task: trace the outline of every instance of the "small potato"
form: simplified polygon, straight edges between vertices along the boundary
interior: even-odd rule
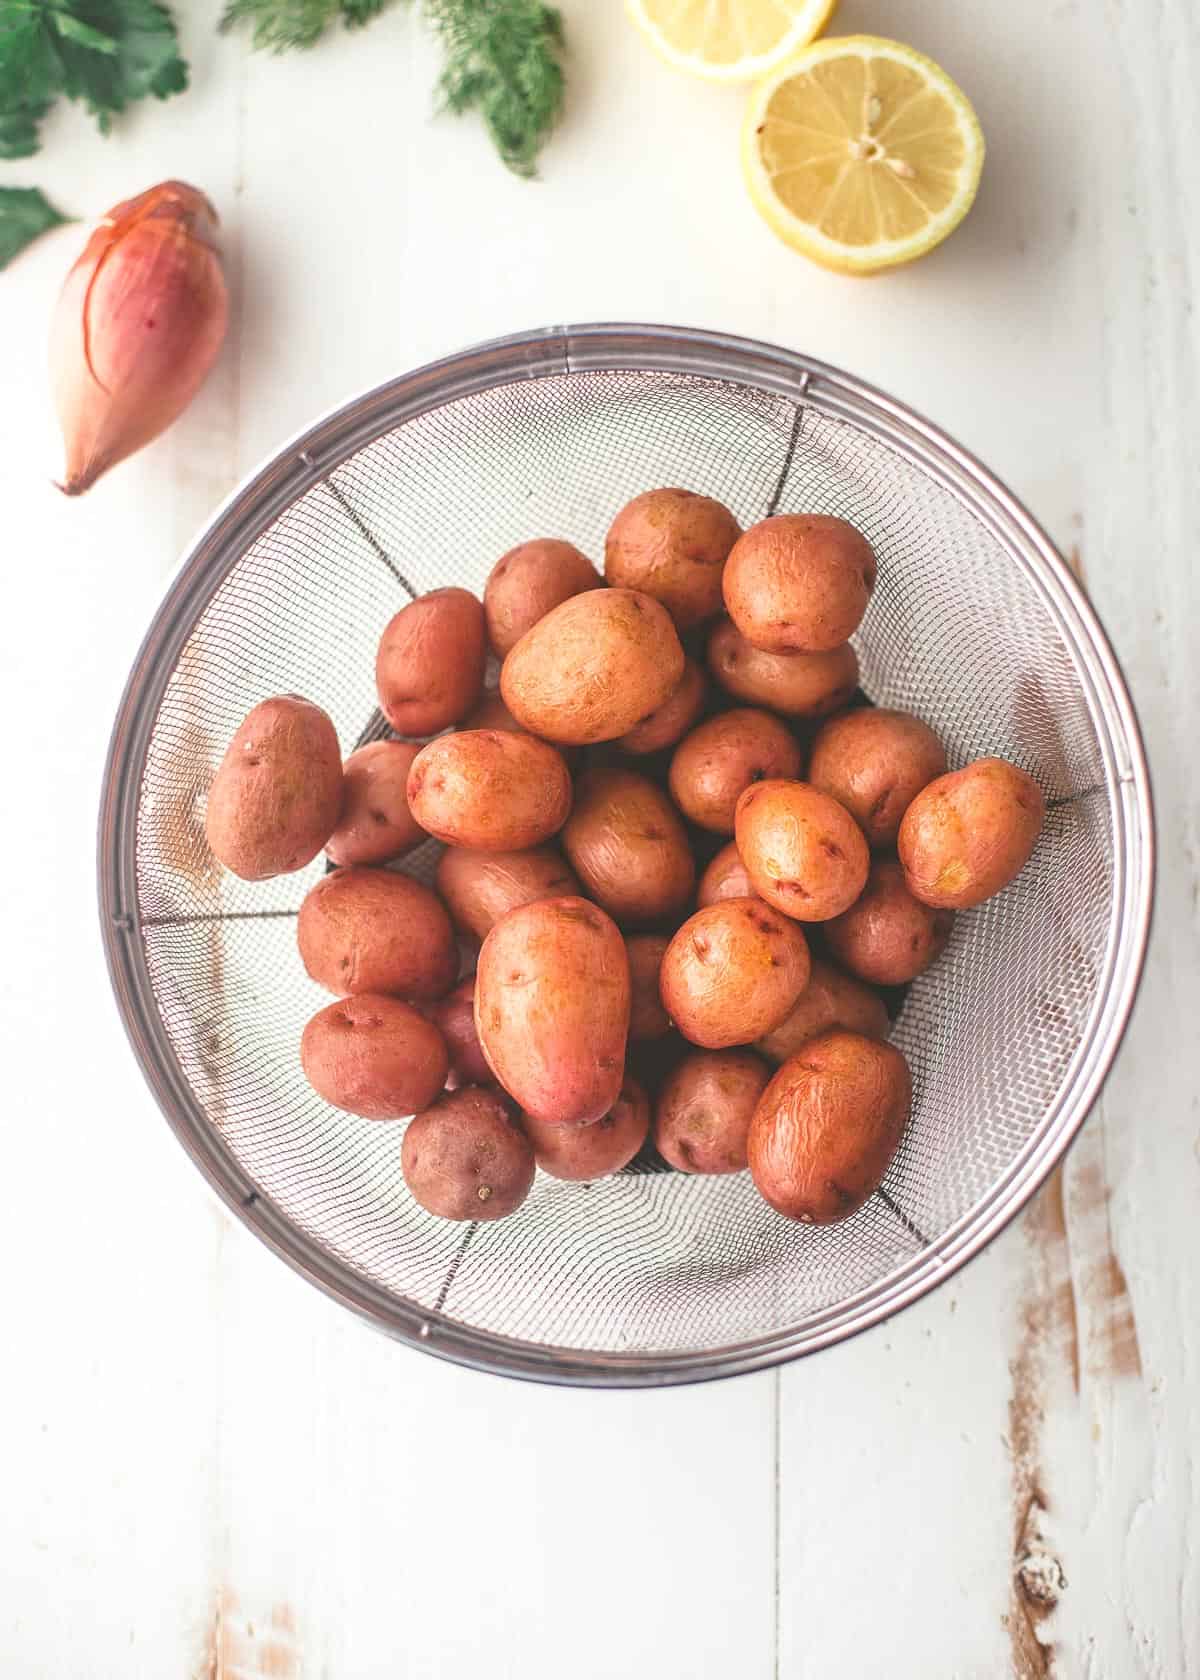
[[[828,720],[813,739],[807,780],[840,802],[856,820],[873,848],[894,847],[905,810],[923,787],[946,771],[946,755],[940,740],[924,722],[908,713],[867,706]]]
[[[876,582],[876,560],[870,545],[857,529],[842,519],[824,515],[786,514],[772,516],[751,527],[736,543],[726,565],[723,586],[726,609],[737,628],[757,648],[779,653],[829,651],[846,642],[860,623]]]
[[[402,874],[380,868],[341,868],[325,876],[310,889],[301,906],[297,922],[297,945],[306,970],[314,981],[341,996],[378,992],[418,1001],[439,998],[453,985],[460,964],[453,931],[444,907],[427,887]]]
[[[441,1033],[449,1054],[450,1069],[456,1085],[491,1084],[492,1075],[479,1043],[474,1020],[474,975],[463,980],[443,998],[428,1008],[428,1017]]]
[[[734,841],[730,841],[712,859],[701,876],[698,888],[697,902],[699,909],[730,898],[757,897]]]
[[[650,1099],[636,1080],[626,1075],[613,1108],[599,1120],[587,1125],[560,1125],[544,1123],[525,1113],[521,1122],[532,1143],[538,1167],[554,1178],[570,1181],[591,1181],[616,1173],[633,1159],[646,1140],[650,1119]]]
[[[726,559],[742,531],[733,516],[720,502],[687,490],[667,487],[638,495],[617,514],[606,539],[605,578],[610,585],[642,591],[663,603],[681,633],[722,610],[721,579]]]
[[[483,607],[476,597],[462,588],[444,588],[424,595],[400,610],[387,624],[380,641],[376,663],[376,682],[380,708],[392,729],[406,736],[429,736],[462,719],[480,699],[486,659],[486,637]]]
[[[374,742],[356,750],[344,762],[345,797],[340,818],[324,849],[335,865],[380,864],[401,856],[429,837],[417,822],[409,809],[406,790],[409,768],[420,749],[417,743],[387,740]]]
[[[662,959],[669,942],[669,935],[643,934],[629,937],[626,941],[631,983],[631,1009],[629,1039],[631,1043],[649,1041],[663,1037],[670,1030],[670,1020],[661,1002],[659,980]]]
[[[576,781],[573,809],[562,831],[562,845],[584,889],[619,922],[634,923],[654,920],[680,910],[691,896],[695,882],[694,866],[685,830],[667,797],[653,782],[631,770],[601,768],[584,772]]]
[[[763,710],[737,708],[706,720],[681,742],[672,758],[668,778],[671,795],[688,820],[711,832],[733,834],[737,801],[748,786],[767,779],[799,777],[802,766],[801,748],[784,723]]]
[[[933,909],[913,897],[905,883],[903,871],[897,859],[885,855],[874,860],[862,895],[848,910],[826,923],[823,931],[829,952],[847,972],[874,985],[904,985],[926,970],[942,952],[949,938],[954,918],[951,911]]]
[[[407,793],[410,810],[424,829],[447,844],[474,850],[501,851],[526,849],[545,841],[561,827],[572,806],[571,776],[560,752],[520,731],[474,730],[444,735],[427,744],[417,755],[408,774]]]
[[[751,1122],[748,1143],[749,1165],[756,1187],[771,1206],[787,1217],[807,1223],[828,1224],[850,1217],[879,1188],[909,1120],[912,1090],[910,1073],[903,1055],[894,1046],[837,1029],[813,1039],[779,1068],[761,1097]]]
[[[305,1077],[321,1097],[342,1110],[372,1120],[391,1120],[405,1117],[427,1106],[444,1087],[449,1063],[446,1043],[439,1029],[413,1007],[391,996],[370,993],[341,999],[323,1008],[307,1023],[301,1039],[300,1058]]]
[[[847,910],[865,887],[871,858],[864,835],[847,811],[832,798],[801,781],[764,781],[747,789],[737,804],[736,844],[756,891],[768,902],[801,922],[823,922]]]
[[[408,1123],[401,1147],[401,1168],[409,1189],[421,1207],[442,1218],[461,1221],[488,1221],[504,1217],[517,1209],[525,1199],[536,1175],[533,1148],[499,1092],[469,1085],[443,1096]]]
[[[964,909],[978,905],[1007,886],[1030,859],[1044,820],[1045,801],[1035,780],[1009,761],[987,757],[929,783],[915,798],[903,816],[898,837],[899,856],[910,893],[934,908]]]
[[[547,847],[522,851],[484,852],[451,847],[442,856],[436,868],[435,887],[459,930],[481,942],[495,923],[512,909],[538,900],[579,894],[579,884],[572,870],[557,852]]]
[[[825,962],[814,957],[808,983],[790,1014],[771,1032],[758,1041],[755,1047],[773,1063],[782,1063],[797,1052],[808,1040],[837,1027],[875,1039],[886,1039],[889,1029],[889,1018],[883,999],[864,985]]]
[[[479,953],[475,995],[476,1026],[481,1046],[496,1079],[532,1119],[550,1124],[584,1124],[598,1120],[613,1107],[621,1087],[630,1014],[629,964],[621,934],[603,910],[579,897],[567,897],[526,904],[509,912],[491,929]]]
[[[502,660],[521,637],[549,611],[574,595],[601,587],[601,579],[595,567],[573,544],[557,539],[544,538],[527,541],[508,551],[494,566],[485,585],[483,601],[489,641],[496,656]]]
[[[663,958],[660,974],[661,997],[671,1019],[686,1039],[708,1049],[748,1044],[772,1030],[791,1010],[808,980],[810,963],[806,940],[795,923],[758,899],[729,899],[696,912],[674,935]]]
[[[737,1172],[747,1167],[747,1138],[754,1110],[770,1077],[770,1068],[751,1051],[731,1049],[694,1053],[686,1057],[667,1078],[657,1101],[653,1133],[654,1145],[665,1160],[683,1172],[709,1175]]]
[[[857,655],[848,642],[822,652],[773,653],[754,647],[730,620],[724,619],[713,629],[708,646],[708,663],[715,678],[728,693],[749,704],[765,707],[790,717],[808,719],[824,717],[847,705],[857,689],[859,674]]]
[[[617,739],[614,745],[624,752],[639,756],[660,751],[672,746],[686,734],[702,711],[706,697],[704,677],[698,665],[686,657],[683,676],[671,696],[625,735]]]
[[[340,748],[334,728],[325,711],[298,696],[285,695],[261,702],[249,712],[231,740],[209,790],[205,822],[209,848],[220,863],[245,880],[263,880],[305,867],[324,846],[340,817],[344,791]]]
[[[526,633],[505,658],[500,677],[501,694],[520,726],[548,740],[569,745],[586,745],[623,736],[671,697],[684,673],[684,652],[666,609],[649,596],[625,589],[597,589],[577,595],[552,610]]]

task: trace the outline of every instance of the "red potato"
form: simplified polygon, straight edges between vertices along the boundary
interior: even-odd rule
[[[408,804],[420,826],[446,844],[474,850],[499,851],[528,849],[546,840],[561,827],[571,808],[571,778],[561,752],[521,732],[477,730],[444,735],[422,747],[411,767],[407,785]]]
[[[756,890],[763,899],[797,920],[807,922],[827,921],[850,907],[865,887],[871,856],[863,834],[843,806],[804,782],[775,780],[761,782],[747,789],[738,802],[736,817],[736,845]]]
[[[894,986],[908,983],[926,970],[942,952],[952,931],[953,912],[933,909],[912,896],[905,882],[903,871],[897,859],[883,855],[874,860],[863,894],[849,909],[826,923],[823,930],[829,953],[849,973],[872,984]]]
[[[670,941],[667,935],[643,934],[627,937],[626,946],[630,969],[631,989],[630,1042],[644,1042],[664,1037],[670,1029],[670,1021],[660,999],[659,978],[662,958]]]
[[[410,1191],[421,1206],[439,1217],[460,1221],[492,1221],[516,1211],[528,1194],[536,1172],[532,1145],[514,1118],[504,1097],[498,1091],[469,1086],[443,1095],[408,1124],[401,1147],[401,1168]]]
[[[494,566],[485,585],[483,601],[489,641],[496,656],[502,660],[521,637],[549,611],[574,595],[601,587],[601,579],[595,567],[574,545],[559,539],[543,538],[529,540],[508,551]]]
[[[513,908],[542,899],[578,895],[579,883],[565,860],[550,847],[536,848],[523,851],[485,852],[449,847],[438,862],[434,887],[449,911],[456,928],[481,942],[496,922]]]
[[[521,1122],[533,1145],[538,1166],[552,1177],[568,1181],[592,1181],[618,1172],[632,1160],[646,1140],[650,1121],[650,1104],[647,1095],[636,1080],[626,1074],[614,1107],[597,1121],[586,1125],[546,1124],[525,1113]]]
[[[750,528],[735,545],[726,564],[723,587],[726,610],[740,632],[754,647],[777,653],[826,652],[846,643],[861,621],[876,582],[876,559],[868,542],[856,528],[840,518],[811,514],[778,514]]]
[[[678,912],[690,898],[695,884],[694,866],[685,830],[666,795],[655,784],[635,772],[616,768],[587,770],[576,780],[574,805],[562,832],[562,845],[584,889],[619,922],[646,922]]]
[[[621,1087],[630,1014],[630,975],[624,943],[613,921],[596,905],[576,896],[529,903],[509,912],[489,932],[479,954],[475,994],[476,1027],[481,1046],[496,1079],[532,1119],[550,1124],[585,1124],[599,1119],[613,1107]]]
[[[356,867],[335,870],[318,881],[303,899],[297,922],[297,943],[306,970],[313,980],[340,996],[379,992],[417,1001],[432,1000],[445,994],[455,981],[460,962],[452,928],[444,907],[429,889],[405,875],[384,869]]]
[[[684,1058],[668,1077],[660,1093],[655,1113],[653,1139],[660,1156],[683,1172],[709,1175],[738,1172],[747,1166],[747,1139],[753,1112],[771,1075],[768,1066],[754,1052],[732,1049],[694,1053]]]
[[[321,1097],[340,1109],[371,1120],[401,1119],[428,1105],[444,1087],[449,1063],[446,1042],[437,1027],[412,1006],[384,994],[364,994],[343,998],[323,1008],[307,1023],[301,1039],[300,1058],[305,1077]]]
[[[734,517],[720,502],[681,488],[651,490],[634,498],[616,515],[605,542],[605,578],[610,585],[642,591],[660,601],[682,632],[722,610],[721,578],[725,562],[741,531]]]
[[[409,769],[420,748],[415,742],[377,741],[356,750],[344,762],[345,795],[340,818],[325,846],[326,854],[335,865],[366,865],[383,863],[401,856],[429,838],[409,809],[406,790]]]
[[[699,909],[730,898],[757,897],[749,876],[737,850],[736,842],[730,841],[712,859],[701,876],[698,888],[697,902]]]
[[[706,697],[704,676],[696,662],[686,657],[682,679],[670,697],[626,734],[615,741],[615,746],[624,752],[639,756],[654,753],[675,745],[692,727],[702,711]]]
[[[449,1056],[450,1072],[458,1085],[485,1085],[491,1082],[491,1071],[480,1047],[474,1021],[474,975],[463,980],[443,998],[428,1008],[428,1018],[442,1034]]]
[[[789,1013],[807,982],[810,964],[806,941],[795,923],[758,899],[729,899],[697,912],[675,933],[661,962],[660,985],[662,1000],[672,1021],[687,1040],[706,1048],[721,1048],[750,1043],[772,1030]]]
[[[984,758],[928,784],[907,808],[900,826],[898,850],[909,892],[934,908],[963,909],[976,906],[1005,888],[1028,862],[1040,834],[1045,812],[1044,796],[1034,779],[1011,763],[998,758]]]
[[[747,704],[764,707],[793,718],[810,719],[825,717],[848,704],[857,689],[859,677],[858,659],[852,646],[847,642],[821,652],[772,653],[754,646],[729,619],[723,619],[714,627],[707,647],[710,671],[726,692]]]
[[[690,821],[712,832],[733,834],[737,801],[747,786],[767,779],[799,777],[803,757],[798,744],[784,723],[765,711],[743,708],[721,713],[701,724],[679,744],[671,761],[668,782],[673,799]]]
[[[782,1063],[797,1052],[805,1042],[834,1028],[839,1028],[871,1038],[886,1039],[889,1031],[889,1018],[883,999],[866,986],[820,959],[813,958],[808,983],[790,1014],[774,1029],[757,1042],[755,1048],[775,1064]]]
[[[839,801],[857,821],[872,848],[894,847],[904,813],[921,789],[946,770],[946,756],[941,741],[925,723],[906,712],[867,706],[828,720],[813,739],[807,779],[811,784]]]
[[[338,821],[344,793],[340,747],[331,721],[322,709],[296,695],[285,695],[261,702],[248,713],[230,743],[209,790],[205,821],[209,848],[220,863],[245,880],[262,880],[303,868],[321,851]]]
[[[514,718],[534,734],[559,744],[584,745],[619,738],[664,704],[678,686],[684,671],[684,653],[669,615],[657,601],[635,591],[615,588],[589,591],[567,600],[534,625],[507,655],[501,670],[500,691]]]
[[[749,1166],[756,1186],[769,1204],[783,1215],[806,1223],[825,1224],[848,1218],[878,1189],[903,1135],[911,1111],[912,1083],[906,1060],[896,1047],[845,1031],[832,1031],[813,1039],[780,1067],[764,1091],[751,1122],[748,1143]]]
[[[463,588],[444,588],[424,595],[400,610],[388,623],[380,640],[376,663],[376,682],[380,708],[392,729],[402,735],[426,737],[460,721],[478,702],[482,689],[486,657],[486,637],[483,607],[476,597]]]

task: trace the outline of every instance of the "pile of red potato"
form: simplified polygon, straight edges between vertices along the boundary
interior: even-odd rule
[[[784,1216],[820,1224],[850,1216],[879,1186],[910,1116],[911,1080],[879,988],[903,987],[938,959],[955,915],[1002,890],[1030,859],[1045,813],[1038,784],[1014,764],[987,757],[949,774],[942,742],[920,718],[863,704],[851,643],[875,588],[876,556],[853,525],[825,515],[779,514],[744,530],[717,500],[664,488],[637,497],[617,514],[606,539],[604,578],[570,542],[537,538],[498,559],[480,601],[462,588],[441,589],[407,604],[384,628],[375,665],[379,707],[396,736],[341,757],[333,725],[321,708],[293,695],[263,700],[238,728],[211,786],[205,826],[216,859],[250,881],[302,868],[324,848],[333,867],[308,893],[298,914],[298,952],[309,975],[337,998],[308,1022],[299,1050],[307,1080],[328,1103],[375,1121],[409,1119],[400,1149],[404,1177],[421,1206],[448,1219],[495,1219],[520,1207],[539,1167],[559,1179],[590,1180],[621,1170],[650,1142],[664,1161],[686,1173],[750,1172],[761,1194]],[[432,836],[444,844],[433,890],[387,866]],[[483,688],[489,649],[501,663],[498,689]],[[478,948],[474,973],[462,978],[462,947]]]

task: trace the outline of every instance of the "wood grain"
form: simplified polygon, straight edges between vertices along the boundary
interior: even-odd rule
[[[979,205],[955,239],[915,268],[863,284],[811,269],[763,229],[741,191],[735,141],[743,95],[678,77],[649,57],[617,7],[570,0],[572,109],[535,187],[503,175],[473,125],[429,115],[435,52],[408,7],[303,56],[255,57],[215,31],[217,0],[178,10],[194,75],[187,98],[136,110],[103,142],[78,111],[55,114],[37,160],[0,166],[5,185],[38,181],[63,206],[93,213],[171,173],[197,182],[219,206],[236,304],[229,346],[212,381],[175,430],[73,505],[54,493],[42,326],[81,230],[54,233],[0,276],[0,464],[6,569],[0,647],[9,786],[21,789],[20,820],[0,825],[0,867],[11,892],[5,1001],[7,1368],[0,1537],[0,1648],[13,1679],[404,1680],[652,1674],[656,1680],[992,1680],[1004,1674],[1111,1680],[1200,1676],[1200,1244],[1196,1240],[1200,1171],[1200,784],[1195,773],[1200,475],[1200,47],[1191,0],[1015,0],[1001,8],[943,0],[843,0],[836,27],[888,32],[934,54],[971,91],[990,141]],[[241,474],[329,404],[444,350],[539,322],[603,319],[678,320],[772,338],[841,364],[915,404],[988,460],[1076,557],[1136,691],[1156,776],[1162,873],[1153,953],[1128,1043],[1074,1152],[1017,1226],[931,1299],[855,1342],[773,1376],[676,1394],[580,1396],[475,1378],[389,1345],[326,1303],[213,1206],[157,1113],[121,1040],[94,932],[93,823],[108,724],[145,624],[185,541]]]

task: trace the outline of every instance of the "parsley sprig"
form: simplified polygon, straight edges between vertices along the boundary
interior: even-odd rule
[[[179,54],[175,25],[169,11],[156,0],[0,0],[0,158],[28,157],[38,149],[40,122],[60,95],[83,103],[107,134],[113,118],[133,102],[151,95],[164,99],[187,87],[187,66]]]

